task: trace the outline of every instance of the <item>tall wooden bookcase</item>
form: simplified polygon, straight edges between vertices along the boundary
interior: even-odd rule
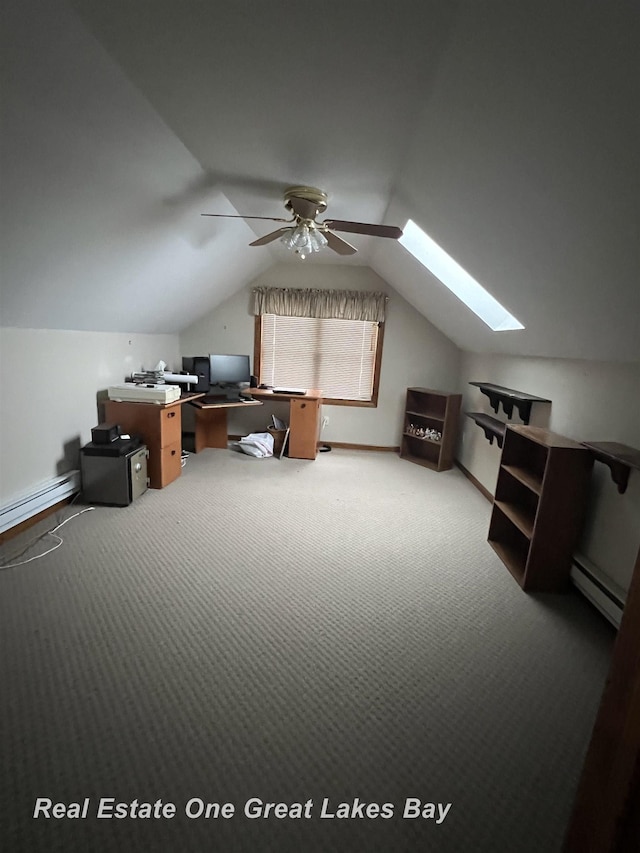
[[[567,588],[573,552],[583,518],[593,460],[588,448],[569,439],[543,429],[521,425],[507,425],[505,434],[488,537],[489,542],[523,589],[532,592],[555,592]]]
[[[407,388],[403,430],[400,454],[402,458],[438,471],[448,470],[452,467],[457,436],[462,395],[421,388]],[[412,426],[436,431],[441,434],[441,439],[420,438],[410,430]]]

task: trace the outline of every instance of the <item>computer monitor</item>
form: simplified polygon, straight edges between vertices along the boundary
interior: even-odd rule
[[[226,390],[228,400],[239,399],[240,387],[250,385],[251,378],[250,367],[250,355],[209,354],[210,380],[211,386]]]

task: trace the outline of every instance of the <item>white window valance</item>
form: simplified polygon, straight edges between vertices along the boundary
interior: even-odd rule
[[[375,322],[384,322],[387,297],[383,292],[258,287],[253,289],[253,311],[255,315],[270,314],[282,316],[334,319],[357,320]]]

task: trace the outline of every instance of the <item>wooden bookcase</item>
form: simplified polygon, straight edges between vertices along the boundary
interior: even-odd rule
[[[400,457],[437,471],[449,470],[452,466],[457,436],[462,395],[421,388],[407,388]],[[438,431],[442,436],[441,440],[417,437],[409,431],[412,424],[416,427]]]
[[[555,592],[568,588],[572,556],[583,518],[593,460],[586,447],[569,439],[543,429],[521,425],[507,425],[505,434],[488,537],[489,542],[523,589],[530,592]]]

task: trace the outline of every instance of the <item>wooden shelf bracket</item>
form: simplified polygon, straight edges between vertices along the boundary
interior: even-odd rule
[[[517,409],[520,417],[525,424],[529,424],[531,411],[531,407],[534,402],[543,402],[550,403],[550,400],[486,382],[474,382],[468,384],[478,387],[489,399],[490,405],[497,414],[501,402],[504,412],[510,420],[513,413],[514,405]]]
[[[492,446],[494,439],[496,440],[498,447],[502,448],[506,426],[503,422],[484,413],[476,412],[467,412],[465,415],[475,421],[477,425],[481,427],[487,440]]]
[[[619,494],[623,494],[626,490],[628,483],[630,471],[633,468],[640,471],[640,450],[616,442],[583,442],[584,446],[590,450],[595,459],[605,464],[609,467],[613,481],[617,485]]]

